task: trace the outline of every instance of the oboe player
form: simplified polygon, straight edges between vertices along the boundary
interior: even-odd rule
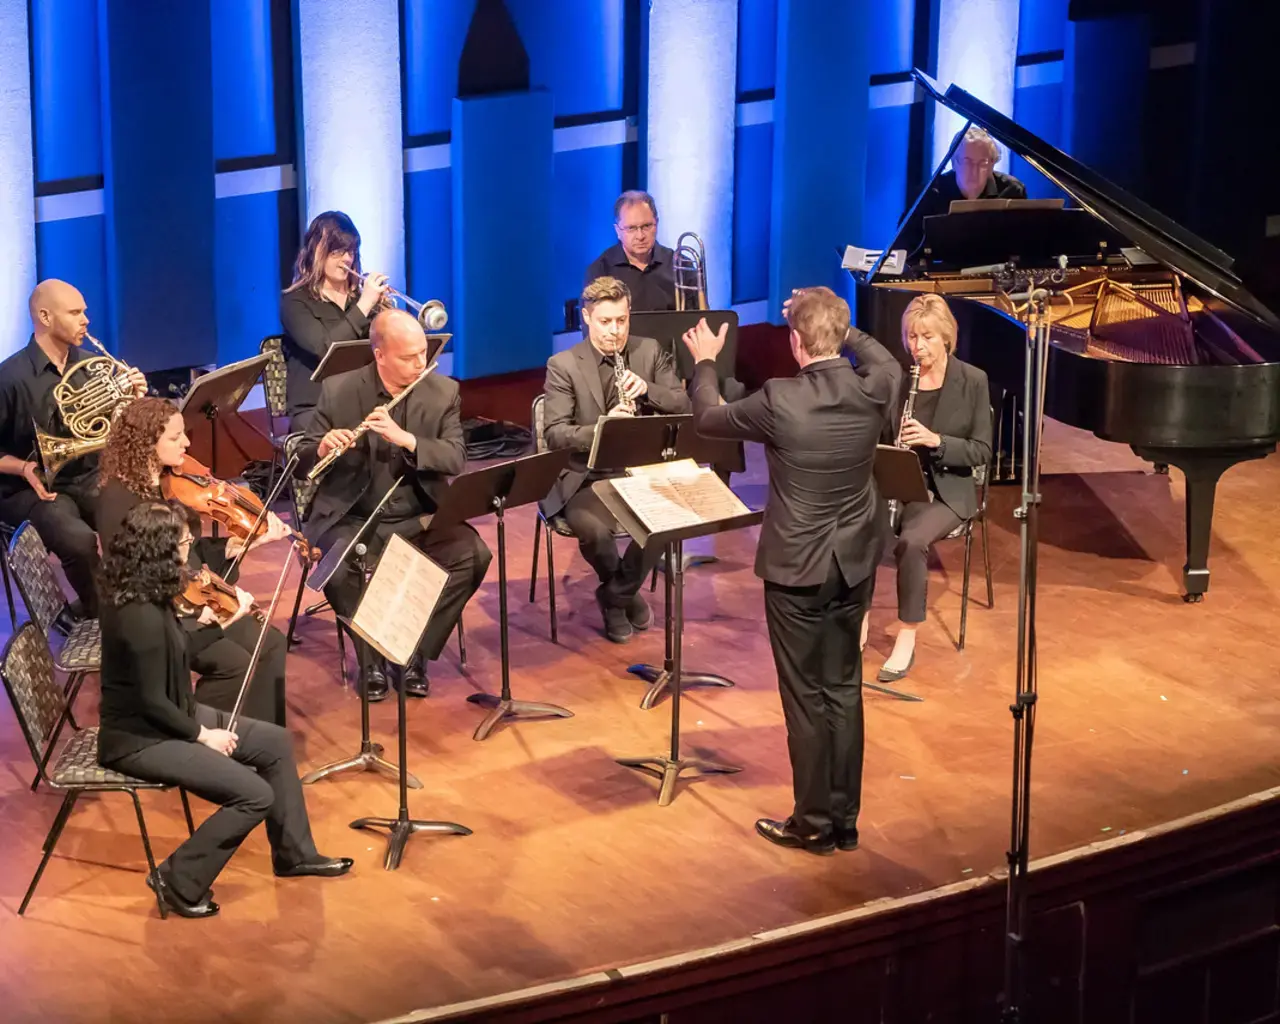
[[[911,300],[901,321],[903,343],[919,368],[919,381],[914,404],[914,415],[901,421],[900,443],[918,450],[933,500],[926,502],[908,502],[901,508],[895,549],[899,626],[893,651],[878,675],[879,682],[892,682],[904,678],[914,663],[916,631],[926,614],[927,549],[979,510],[973,471],[990,460],[992,428],[988,382],[985,372],[953,356],[958,326],[944,299],[929,293]]]
[[[435,371],[418,381],[426,367],[427,339],[414,316],[397,308],[379,313],[369,333],[375,361],[362,368],[329,378],[324,384],[299,453],[298,474],[305,475],[318,460],[347,445],[352,446],[321,476],[304,531],[311,542],[326,552],[336,545],[346,546],[395,481],[401,481],[367,540],[369,564],[373,565],[392,532],[414,542],[450,575],[415,656],[399,675],[406,695],[424,697],[430,692],[425,663],[438,657],[471,595],[481,586],[492,554],[473,528],[466,524],[424,533],[423,517],[436,511],[435,494],[444,478],[462,472],[465,462],[458,384]],[[363,586],[353,566],[342,566],[325,586],[325,594],[337,614],[350,617],[357,609]],[[366,643],[355,637],[358,660],[371,700],[382,700],[389,692],[385,663]],[[356,430],[363,424],[367,430],[351,445]]]

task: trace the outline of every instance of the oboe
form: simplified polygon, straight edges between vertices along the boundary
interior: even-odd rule
[[[910,384],[900,420],[899,429],[894,443],[897,448],[902,449],[910,447],[902,443],[902,436],[906,423],[913,418],[917,393],[919,388],[920,368],[917,362],[910,368]],[[888,505],[891,525],[896,529],[900,509],[899,502],[895,499],[890,499]]]
[[[635,415],[636,411],[635,402],[624,397],[624,384],[626,377],[626,369],[623,362],[623,351],[619,349],[614,354],[614,376],[618,402],[616,415]]]

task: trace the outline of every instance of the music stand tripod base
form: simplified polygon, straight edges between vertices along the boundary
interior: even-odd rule
[[[473,834],[471,829],[456,823],[437,821],[408,820],[386,818],[367,817],[354,820],[350,825],[352,829],[376,831],[385,829],[389,836],[389,841],[384,860],[384,869],[389,871],[398,869],[401,863],[405,846],[412,835],[419,833],[466,835]]]
[[[686,771],[695,770],[702,774],[730,774],[740,772],[741,767],[698,758],[676,758],[657,755],[649,757],[615,759],[619,765],[639,771],[659,780],[661,784],[658,797],[658,806],[667,806],[673,801],[676,784],[681,774]]]
[[[627,671],[650,684],[640,702],[640,709],[651,710],[671,688],[671,668],[645,664],[636,664],[628,667]],[[725,688],[736,686],[734,682],[725,677],[708,673],[681,671],[681,686],[713,686]]]
[[[895,699],[911,702],[923,702],[924,698],[920,696],[904,691],[894,689],[877,682],[868,682],[864,680],[861,685],[866,689],[873,690]]]
[[[384,750],[381,744],[363,741],[360,752],[351,757],[329,763],[308,773],[301,778],[301,784],[309,785],[331,776],[351,771],[372,771],[388,779],[397,780],[399,776],[399,768],[380,756]],[[423,789],[422,782],[410,772],[406,781],[410,788]]]
[[[477,741],[484,741],[497,726],[506,719],[533,718],[573,718],[573,712],[563,707],[547,703],[518,700],[495,694],[481,692],[472,694],[467,697],[468,702],[491,710],[474,730],[473,739]]]

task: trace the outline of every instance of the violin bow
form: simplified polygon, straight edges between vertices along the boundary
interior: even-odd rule
[[[291,546],[289,553],[283,561],[282,569],[253,651],[250,658],[238,695],[226,727],[227,731],[234,732],[236,722],[252,679],[260,659],[265,640],[266,633],[270,627],[276,609],[291,565],[293,551]]]
[[[277,482],[262,504],[262,509],[258,514],[249,535],[240,551],[230,564],[224,577],[230,579],[244,557],[252,542],[257,536],[268,513],[270,508],[278,497],[298,460],[298,455],[294,454],[287,462]]]

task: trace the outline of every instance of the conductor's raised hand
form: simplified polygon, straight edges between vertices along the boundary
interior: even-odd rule
[[[378,406],[364,419],[364,425],[371,431],[377,434],[393,445],[412,451],[416,449],[416,440],[414,436],[396,424],[385,406]]]
[[[350,444],[354,437],[354,431],[346,428],[336,428],[329,431],[322,437],[317,450],[318,457],[323,458],[336,449]]]
[[[701,318],[695,327],[685,332],[683,339],[696,364],[704,360],[715,360],[724,346],[727,337],[728,323],[722,324],[718,332],[712,332],[705,318]]]

